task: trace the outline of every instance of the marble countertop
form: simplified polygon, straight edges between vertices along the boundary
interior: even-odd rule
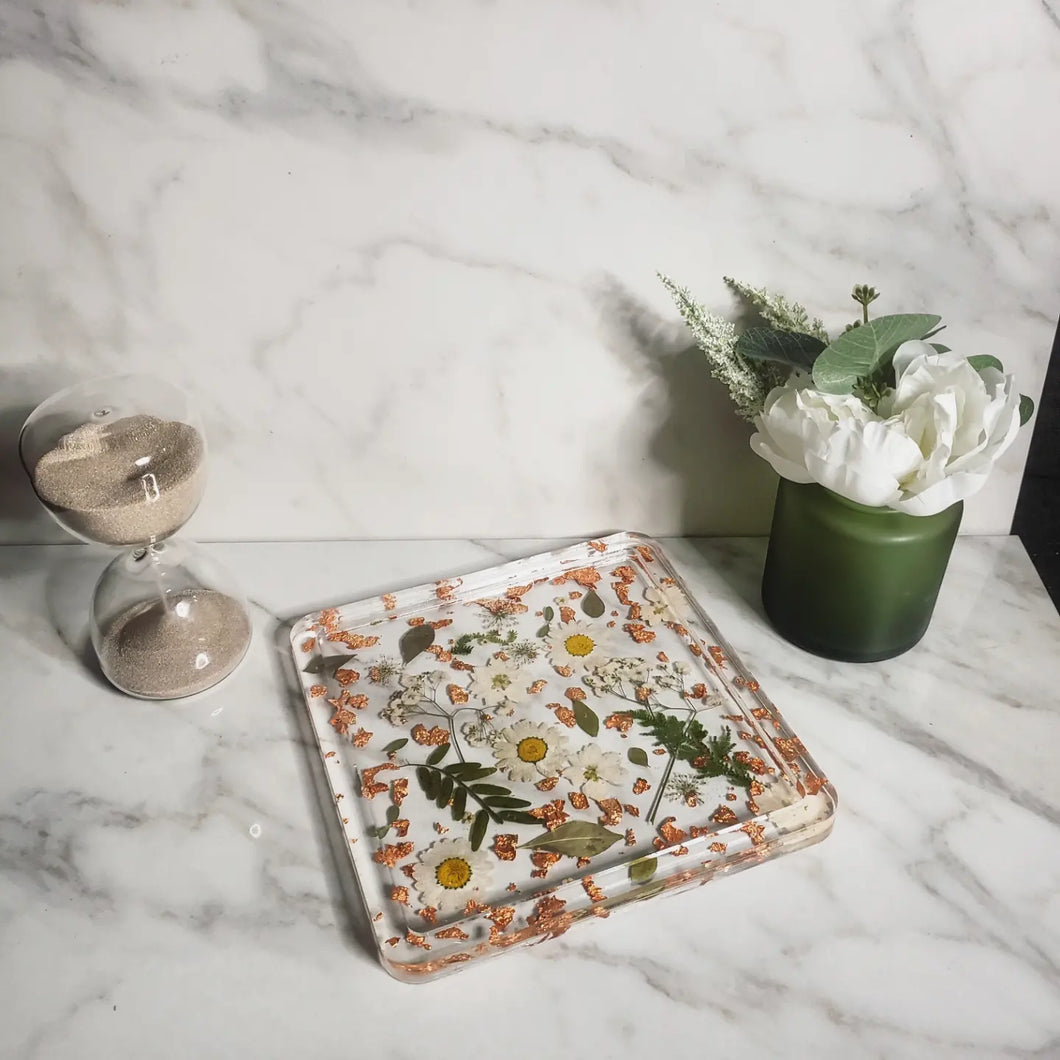
[[[930,631],[918,648],[891,662],[856,667],[819,660],[783,643],[766,625],[757,602],[763,540],[672,540],[667,547],[695,592],[835,784],[841,802],[834,831],[826,842],[701,889],[630,908],[553,941],[418,987],[394,982],[377,965],[344,860],[335,854],[298,699],[291,694],[283,665],[281,624],[312,609],[539,551],[552,541],[454,541],[225,544],[213,551],[234,569],[252,600],[257,636],[247,660],[231,680],[194,700],[148,704],[116,694],[86,662],[86,605],[102,556],[78,545],[0,547],[1,650],[7,692],[0,706],[0,1056],[24,1058],[375,1056],[536,1056],[752,1055],[779,1047],[792,1056],[937,1058],[1060,1055],[1060,622],[1017,539],[960,538]]]

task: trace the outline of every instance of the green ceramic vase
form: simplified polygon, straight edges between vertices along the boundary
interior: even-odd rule
[[[885,508],[872,508],[848,500],[816,484],[799,484],[782,479],[778,489],[762,585],[762,598],[767,615],[778,632],[795,645],[822,657],[853,662],[872,662],[894,657],[912,648],[922,638],[928,627],[963,513],[963,501],[933,516],[917,517]]]

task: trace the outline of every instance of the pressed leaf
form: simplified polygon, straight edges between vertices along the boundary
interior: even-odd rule
[[[399,650],[402,659],[406,664],[420,654],[433,644],[435,637],[435,629],[427,623],[419,626],[412,627],[403,634],[399,642]]]
[[[589,735],[594,737],[598,735],[600,724],[599,716],[582,700],[575,700],[573,704],[575,719],[579,727]]]
[[[408,742],[408,738],[399,738],[386,745],[382,750],[384,754],[389,754],[395,752],[405,746]]]
[[[550,623],[555,616],[554,610],[550,605],[543,608],[543,617],[546,623]]]
[[[646,882],[654,876],[658,868],[658,864],[657,857],[642,858],[630,864],[628,872],[631,882],[638,884]]]
[[[825,343],[813,335],[761,327],[746,329],[736,343],[735,352],[751,360],[779,362],[791,368],[811,372],[816,357],[825,347]]]
[[[1025,425],[1033,415],[1035,406],[1033,401],[1028,395],[1021,395],[1019,407],[1020,425]]]
[[[437,793],[437,787],[438,783],[436,775],[433,771],[421,766],[416,769],[416,776],[421,788],[428,799],[433,800]]]
[[[387,809],[386,816],[386,820],[389,825],[394,823],[400,816],[400,808],[396,805],[392,805]]]
[[[449,801],[452,796],[454,787],[454,779],[447,775],[442,777],[439,787],[439,791],[435,801],[438,808],[443,809],[448,805]]]
[[[531,805],[530,801],[511,796],[494,796],[485,800],[491,809],[519,809]]]
[[[994,368],[999,371],[1004,372],[1003,364],[997,358],[990,355],[975,355],[967,358],[968,363],[977,371],[981,370],[988,367]]]
[[[456,777],[463,782],[468,782],[482,779],[496,772],[496,767],[486,767],[476,763],[462,763],[453,763],[445,767],[445,771]]]
[[[501,810],[499,815],[503,821],[512,823],[536,825],[540,825],[540,819],[522,810]]]
[[[304,667],[302,672],[309,674],[329,673],[333,675],[336,670],[355,658],[353,655],[335,655],[329,656],[317,655]]]
[[[605,851],[617,842],[623,839],[622,835],[609,830],[602,825],[586,821],[572,820],[560,825],[552,830],[539,835],[521,845],[524,848],[539,849],[574,857],[593,857]]]
[[[470,844],[473,851],[477,851],[480,847],[485,837],[489,821],[489,814],[484,810],[480,810],[475,816],[469,835]]]
[[[582,611],[588,616],[592,618],[597,618],[603,615],[606,609],[605,604],[594,590],[590,590],[583,598],[581,604]]]
[[[638,747],[631,747],[627,753],[627,757],[630,762],[638,766],[647,767],[649,763],[648,757],[646,751]]]
[[[447,742],[435,748],[428,756],[426,760],[426,764],[431,765],[435,765],[443,759],[450,749],[450,744]]]
[[[454,791],[451,808],[452,816],[454,820],[459,820],[464,816],[466,809],[467,789],[462,786],[458,786]]]
[[[849,394],[858,380],[869,376],[887,360],[902,342],[923,338],[942,318],[931,314],[900,314],[877,318],[864,325],[845,332],[819,355],[813,365],[813,381],[818,390],[833,394]]]
[[[951,352],[951,348],[943,344],[937,343],[931,343],[930,345],[934,348],[937,353],[942,354],[946,353]]]
[[[537,638],[542,639],[548,637],[550,631],[550,627],[547,623],[540,627],[535,634]]]

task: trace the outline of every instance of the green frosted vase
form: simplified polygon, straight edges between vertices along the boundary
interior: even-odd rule
[[[916,645],[928,627],[963,513],[963,501],[933,516],[917,517],[885,508],[872,508],[848,500],[816,484],[799,484],[782,479],[778,489],[762,585],[762,599],[768,618],[779,633],[795,645],[822,657],[853,662],[879,661],[899,655]]]

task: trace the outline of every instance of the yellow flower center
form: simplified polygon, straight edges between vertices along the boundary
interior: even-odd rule
[[[471,867],[467,861],[458,857],[450,857],[440,863],[436,869],[436,880],[444,888],[453,890],[464,888],[472,877]]]
[[[546,755],[548,751],[548,745],[544,740],[538,737],[530,737],[522,739],[517,746],[517,755],[522,762],[535,763],[541,761]]]
[[[574,634],[566,639],[565,644],[566,650],[571,656],[580,657],[588,656],[595,649],[595,644],[592,638],[584,634]]]

